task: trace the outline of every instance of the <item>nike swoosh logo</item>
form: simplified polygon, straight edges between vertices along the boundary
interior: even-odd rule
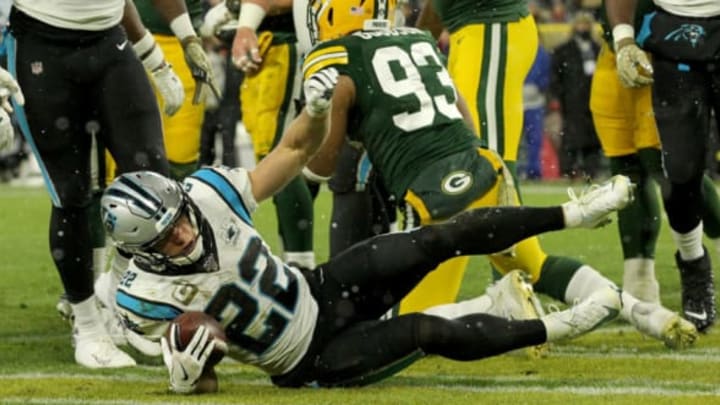
[[[186,371],[183,365],[181,364],[180,363],[180,367],[183,374],[183,380],[185,381],[189,380],[189,376]]]
[[[116,44],[116,48],[121,51],[127,46],[128,42],[126,39],[125,41],[119,44]]]
[[[704,321],[708,319],[707,312],[704,310],[700,313],[689,311],[684,311],[685,315],[692,318],[702,321]]]
[[[105,366],[109,364],[110,363],[110,359],[108,358],[103,358],[94,353],[91,355],[99,365]]]

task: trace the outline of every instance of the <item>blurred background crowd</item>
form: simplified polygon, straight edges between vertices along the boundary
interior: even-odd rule
[[[546,180],[561,179],[585,181],[609,175],[608,165],[595,132],[589,107],[590,85],[602,39],[602,30],[599,23],[602,10],[602,0],[529,0],[529,8],[536,21],[540,37],[540,46],[532,69],[526,78],[524,90],[524,129],[518,165],[518,175],[525,180]],[[218,42],[207,42],[206,47],[215,64],[214,71],[225,90],[221,99],[207,101],[205,119],[202,129],[200,156],[200,164],[254,165],[252,143],[242,124],[239,99],[243,74],[228,64],[228,50]],[[21,138],[17,136],[18,144],[14,150],[0,154],[0,181],[20,184],[41,185],[42,181],[31,155]],[[399,0],[398,22],[407,26],[414,26],[420,12],[420,0]],[[720,144],[718,140],[717,129],[713,128],[707,160],[710,176],[720,178]],[[11,0],[0,0],[0,24],[5,27]],[[448,38],[446,33],[439,38],[439,47],[447,52]],[[205,0],[207,10],[220,0]],[[0,46],[0,58],[4,58],[4,50]]]

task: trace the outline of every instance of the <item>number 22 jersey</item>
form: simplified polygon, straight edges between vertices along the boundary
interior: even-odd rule
[[[296,268],[286,265],[272,253],[255,228],[250,215],[256,208],[247,171],[241,168],[232,169],[220,167],[200,169],[184,180],[183,186],[188,196],[199,210],[210,229],[216,250],[216,271],[189,274],[167,275],[143,270],[134,259],[120,281],[116,298],[117,309],[126,326],[152,339],[159,339],[173,318],[185,311],[204,311],[215,317],[223,325],[230,344],[230,356],[239,361],[257,366],[271,375],[282,374],[292,369],[305,354],[312,338],[317,318],[318,308],[304,276]],[[203,232],[203,238],[208,237],[208,232]]]

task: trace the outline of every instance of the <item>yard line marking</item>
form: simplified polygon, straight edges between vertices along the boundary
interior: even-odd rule
[[[99,399],[93,400],[77,398],[37,398],[15,397],[2,398],[2,404],[42,404],[62,405],[66,404],[73,405],[135,405],[143,404],[162,405],[214,405],[218,402],[199,402],[196,400],[184,400],[162,401],[117,400],[101,400]],[[237,402],[231,402],[237,405],[242,405],[247,403]]]
[[[705,391],[672,389],[652,388],[645,386],[611,387],[605,386],[598,387],[586,386],[529,387],[526,385],[489,387],[457,386],[437,385],[438,388],[453,391],[471,392],[494,393],[566,393],[576,395],[593,396],[616,395],[639,395],[662,396],[716,396],[720,395],[720,389],[712,389]]]

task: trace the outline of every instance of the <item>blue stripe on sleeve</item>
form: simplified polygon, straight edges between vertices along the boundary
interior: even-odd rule
[[[239,217],[246,223],[251,226],[253,225],[249,212],[236,188],[224,177],[211,168],[203,168],[193,173],[190,177],[197,179],[212,187]]]
[[[127,310],[137,315],[148,319],[159,320],[170,320],[174,319],[184,311],[171,305],[147,301],[130,295],[118,289],[116,297],[116,302],[118,306]]]

